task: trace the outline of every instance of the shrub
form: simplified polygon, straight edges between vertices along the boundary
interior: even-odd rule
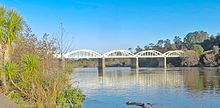
[[[81,108],[82,106],[83,100],[84,102],[85,97],[82,93],[82,91],[77,87],[73,88],[69,87],[58,97],[58,107],[63,108]]]

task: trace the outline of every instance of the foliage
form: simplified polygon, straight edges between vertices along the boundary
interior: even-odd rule
[[[9,61],[7,61],[4,67],[6,73],[9,78],[14,78],[16,75],[16,64]]]
[[[207,36],[209,36],[207,32],[201,31],[194,31],[196,32],[192,32],[188,33],[184,39],[184,42],[187,43],[194,44],[195,43],[199,43],[203,42],[203,41],[208,39],[209,37]]]
[[[11,45],[11,44],[13,41],[18,35],[22,30],[22,24],[21,26],[22,22],[22,17],[13,9],[9,11],[7,16],[9,17],[6,19],[6,23],[7,35],[5,35],[5,42],[7,45]]]
[[[182,46],[183,43],[180,37],[179,36],[175,36],[173,42],[174,40],[174,43],[177,49],[180,50],[181,49],[183,45]]]
[[[185,52],[184,57],[182,63],[184,66],[197,66],[195,65],[199,64],[199,57],[198,53],[193,50],[188,50],[186,51]]]
[[[193,45],[193,50],[199,54],[200,55],[202,55],[204,50],[202,46],[198,44],[194,44],[196,45]]]
[[[174,50],[182,50],[188,52],[192,52],[192,54],[185,54],[189,57],[185,57],[184,61],[190,63],[186,65],[188,65],[195,66],[200,64],[204,64],[206,66],[210,66],[210,62],[212,65],[213,66],[217,66],[214,64],[220,65],[220,61],[218,58],[219,49],[220,45],[220,33],[219,33],[216,35],[209,35],[207,32],[203,31],[194,31],[196,32],[191,32],[187,34],[184,38],[184,40],[181,39],[180,36],[174,36],[173,42],[172,42],[168,39],[164,40],[160,39],[156,44],[152,43],[145,45],[143,50],[139,45],[136,49],[136,53],[141,51],[144,50],[155,50],[159,51],[163,53],[167,51]],[[173,59],[168,61],[171,65],[179,64],[175,59]],[[140,61],[140,64],[142,64],[142,61]],[[196,63],[191,63],[193,61]],[[187,58],[191,58],[192,59],[187,59]],[[196,59],[200,59],[199,61]],[[214,52],[212,53],[209,52]]]
[[[60,68],[58,60],[54,59],[52,55],[52,53],[48,53],[46,52],[51,51],[51,49],[49,40],[45,39],[44,41],[39,41],[41,42],[36,41],[34,49],[34,51],[26,51],[30,49],[25,45],[33,45],[31,44],[25,44],[21,42],[27,42],[26,38],[24,36],[20,41],[19,45],[26,46],[22,48],[24,49],[20,49],[20,47],[16,47],[14,51],[21,50],[21,53],[14,53],[13,56],[12,61],[16,62],[19,68],[19,71],[16,67],[15,63],[11,62],[7,62],[5,66],[6,73],[9,73],[6,75],[10,78],[10,82],[9,82],[11,86],[9,88],[14,91],[12,97],[16,97],[15,102],[20,102],[21,106],[27,106],[44,107],[53,108],[58,106],[57,100],[60,95],[64,93],[69,84],[69,73],[71,70],[69,66],[63,70]],[[75,102],[75,105],[82,106],[82,99],[80,100],[76,100],[80,98],[76,98],[72,101]],[[71,91],[71,95],[76,94],[82,94],[83,93],[75,90]],[[21,99],[22,96],[24,101],[19,101],[17,100],[16,99]],[[22,41],[22,39],[25,39],[25,41]],[[33,53],[35,52],[41,52],[39,53]],[[69,68],[70,69],[66,70],[68,67]],[[47,48],[44,47],[47,46]],[[45,48],[40,48],[43,47]],[[43,54],[44,56],[41,55]]]
[[[68,87],[65,91],[65,92],[61,94],[58,98],[58,107],[63,108],[80,108],[82,107],[82,103],[85,98],[85,97],[86,96],[82,95],[82,91],[80,89],[76,88],[74,88]]]
[[[161,48],[163,47],[164,43],[164,41],[162,40],[158,40],[157,44],[156,45]]]
[[[8,51],[12,50],[11,48],[12,44],[14,41],[22,31],[23,29],[23,23],[22,25],[23,20],[21,16],[13,9],[12,9],[8,11],[6,10],[4,6],[0,6],[0,37],[1,49],[3,49],[2,52],[3,58],[2,56],[3,60],[3,64],[4,63],[10,59],[10,52]]]
[[[132,48],[128,48],[129,51],[132,52]]]
[[[216,57],[215,55],[211,53],[206,53],[208,54],[205,54],[202,56],[200,62],[201,60],[201,63],[205,64],[207,66],[216,66],[217,64],[216,59],[215,61]]]
[[[2,41],[4,37],[5,33],[5,30],[4,26],[6,25],[6,21],[5,16],[6,11],[5,7],[1,6],[0,7],[0,41]]]
[[[37,56],[30,54],[26,55],[23,59],[24,69],[24,71],[29,72],[31,72],[30,75],[31,74],[35,74],[35,73],[31,73],[33,72],[36,72],[38,67],[39,62],[39,58],[38,60]]]
[[[219,47],[215,45],[212,47],[212,48],[214,55],[218,54],[219,52]]]
[[[135,49],[137,53],[141,51],[142,51],[142,47],[141,49],[140,46],[136,46],[138,47]]]
[[[165,39],[167,40],[164,40],[164,47],[166,50],[170,50],[171,46],[171,41],[169,39]]]
[[[220,64],[220,53],[215,56],[215,60],[219,66]]]
[[[58,59],[54,58],[53,54],[56,52],[55,42],[54,39],[50,39],[48,34],[45,34],[42,39],[37,39],[35,35],[32,33],[31,29],[27,24],[23,22],[22,17],[13,9],[8,11],[2,6],[0,6],[0,38],[1,44],[0,44],[3,61],[1,67],[6,79],[4,84],[7,84],[2,92],[16,102],[22,107],[54,108],[61,104],[58,99],[63,93],[64,99],[71,99],[71,102],[76,106],[81,107],[84,99],[81,91],[77,88],[69,88],[70,82],[69,75],[73,68],[67,67],[65,69],[61,68],[61,65]],[[69,101],[62,101],[62,105],[63,104],[68,107],[68,105],[64,103]],[[69,95],[64,94],[66,93]]]

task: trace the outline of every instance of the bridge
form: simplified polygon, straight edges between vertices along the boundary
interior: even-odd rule
[[[132,67],[137,68],[139,67],[139,64],[138,59],[141,58],[162,58],[163,60],[163,65],[165,69],[167,67],[166,59],[169,58],[183,57],[184,53],[182,50],[166,51],[168,52],[162,53],[161,52],[154,50],[146,50],[136,53],[136,54],[131,52],[127,50],[111,50],[113,51],[106,52],[102,54],[92,50],[82,49],[81,50],[77,50],[69,52],[65,54],[64,53],[64,58],[67,59],[98,59],[98,68],[100,69],[104,69],[105,67],[105,59],[110,58],[127,58],[131,59],[131,63]]]

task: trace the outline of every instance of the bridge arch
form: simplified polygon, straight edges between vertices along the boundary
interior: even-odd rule
[[[184,54],[185,53],[181,50],[175,50],[173,51],[168,51],[164,53],[164,56],[167,57],[182,57]]]
[[[154,50],[147,50],[139,52],[136,54],[136,57],[141,57],[139,58],[144,57],[150,57],[148,58],[153,57],[163,57],[163,54],[161,52]]]
[[[100,58],[103,56],[101,54],[97,52],[92,50],[83,49],[81,50],[77,50],[69,52],[65,54],[64,53],[64,58],[67,58],[72,59],[70,58],[74,59],[87,58]]]
[[[136,56],[131,52],[127,50],[113,50],[108,52],[107,52],[103,54],[103,57],[108,58],[132,58]]]

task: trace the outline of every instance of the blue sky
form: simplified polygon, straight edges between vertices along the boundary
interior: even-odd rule
[[[215,34],[220,32],[220,0],[0,0],[0,3],[5,5],[8,8],[14,8],[22,15],[24,19],[29,25],[37,36],[41,38],[44,33],[54,34],[58,32],[60,23],[62,22],[66,31],[65,40],[73,40],[74,49],[90,49],[103,52],[115,49],[127,49],[130,47],[134,49],[137,45],[143,46],[153,42],[157,42],[158,39],[165,39],[167,38],[173,40],[173,37],[177,35],[183,38],[188,32],[203,30],[211,34]]]

